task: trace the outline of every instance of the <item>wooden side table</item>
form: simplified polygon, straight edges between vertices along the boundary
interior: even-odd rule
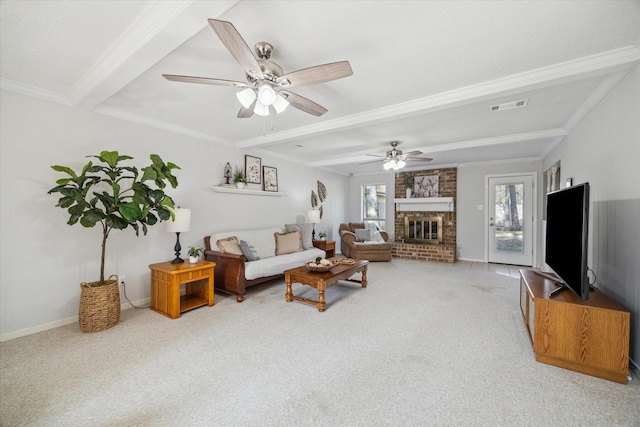
[[[151,270],[151,309],[172,319],[178,319],[183,312],[206,305],[214,306],[214,268],[216,263],[200,259],[195,265],[188,262],[177,264],[166,262],[148,265]],[[181,295],[181,284],[185,284],[185,295]]]
[[[318,248],[325,251],[326,253],[326,258],[330,258],[335,257],[335,249],[336,241],[328,240],[313,240],[312,242],[314,247]]]

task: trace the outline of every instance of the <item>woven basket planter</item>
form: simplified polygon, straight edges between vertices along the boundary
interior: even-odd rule
[[[110,276],[105,285],[97,286],[91,286],[98,282],[89,283],[85,282],[81,283],[81,293],[79,307],[79,324],[82,332],[97,332],[108,329],[114,326],[119,322],[120,312],[120,308],[119,281],[118,276]]]

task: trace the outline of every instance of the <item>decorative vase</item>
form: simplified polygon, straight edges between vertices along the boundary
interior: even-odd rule
[[[236,188],[239,189],[243,189],[245,187],[245,183],[241,182],[236,182]]]
[[[411,198],[412,192],[411,188],[409,187],[407,187],[406,190],[406,198]]]
[[[198,257],[190,256],[189,257],[189,262],[192,264],[196,264],[198,261]]]

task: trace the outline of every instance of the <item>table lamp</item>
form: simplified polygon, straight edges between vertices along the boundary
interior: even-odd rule
[[[181,232],[186,232],[190,231],[191,215],[190,209],[182,209],[179,207],[173,211],[175,217],[173,221],[166,221],[166,232],[176,232],[176,243],[174,247],[176,258],[170,262],[173,264],[177,264],[185,262],[180,257],[181,246],[179,240],[179,236]]]
[[[307,222],[313,224],[312,239],[313,241],[315,238],[315,224],[320,222],[320,211],[318,210],[310,210],[308,211],[307,212]]]

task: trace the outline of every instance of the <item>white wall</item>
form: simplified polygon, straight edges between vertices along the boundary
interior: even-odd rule
[[[543,161],[543,170],[561,158],[561,183],[571,177],[574,184],[590,182],[589,260],[588,264],[597,276],[596,287],[631,311],[631,353],[637,362],[640,357],[640,229],[639,223],[640,213],[640,67],[636,66],[627,75],[570,133]]]
[[[175,172],[180,185],[175,189],[165,189],[178,205],[192,209],[192,227],[190,232],[180,234],[184,254],[189,245],[203,245],[203,237],[216,231],[278,226],[292,222],[303,222],[305,213],[310,207],[310,190],[317,190],[316,179],[327,186],[328,198],[324,204],[324,219],[315,229],[327,229],[330,238],[336,238],[338,224],[346,219],[346,202],[348,198],[348,177],[224,146],[8,92],[2,90],[0,98],[0,195],[0,339],[4,340],[71,322],[77,318],[81,282],[97,280],[99,275],[101,228],[86,229],[79,225],[67,226],[68,214],[56,205],[58,196],[46,194],[63,175],[51,170],[50,165],[59,164],[78,169],[89,160],[84,157],[105,150],[116,150],[134,157],[132,164],[142,168],[149,163],[149,155],[155,153],[183,168]],[[151,228],[147,236],[136,237],[132,229],[112,232],[107,243],[106,273],[127,275],[127,296],[133,301],[149,298],[149,264],[172,259],[176,235],[165,232],[163,223]],[[279,192],[288,193],[282,198],[214,193],[210,187],[221,183],[225,163],[244,166],[244,153],[262,157],[262,164],[278,168]]]
[[[485,218],[487,209],[486,202],[487,189],[485,176],[490,175],[496,175],[513,173],[536,172],[540,178],[541,161],[522,161],[466,164],[458,166],[457,177],[457,245],[458,249],[457,258],[463,260],[468,260],[484,262],[486,249],[485,232],[487,225]],[[478,210],[479,204],[484,209]],[[540,181],[536,187],[540,189]],[[538,210],[541,204],[537,202]],[[539,212],[537,218],[542,218]]]

